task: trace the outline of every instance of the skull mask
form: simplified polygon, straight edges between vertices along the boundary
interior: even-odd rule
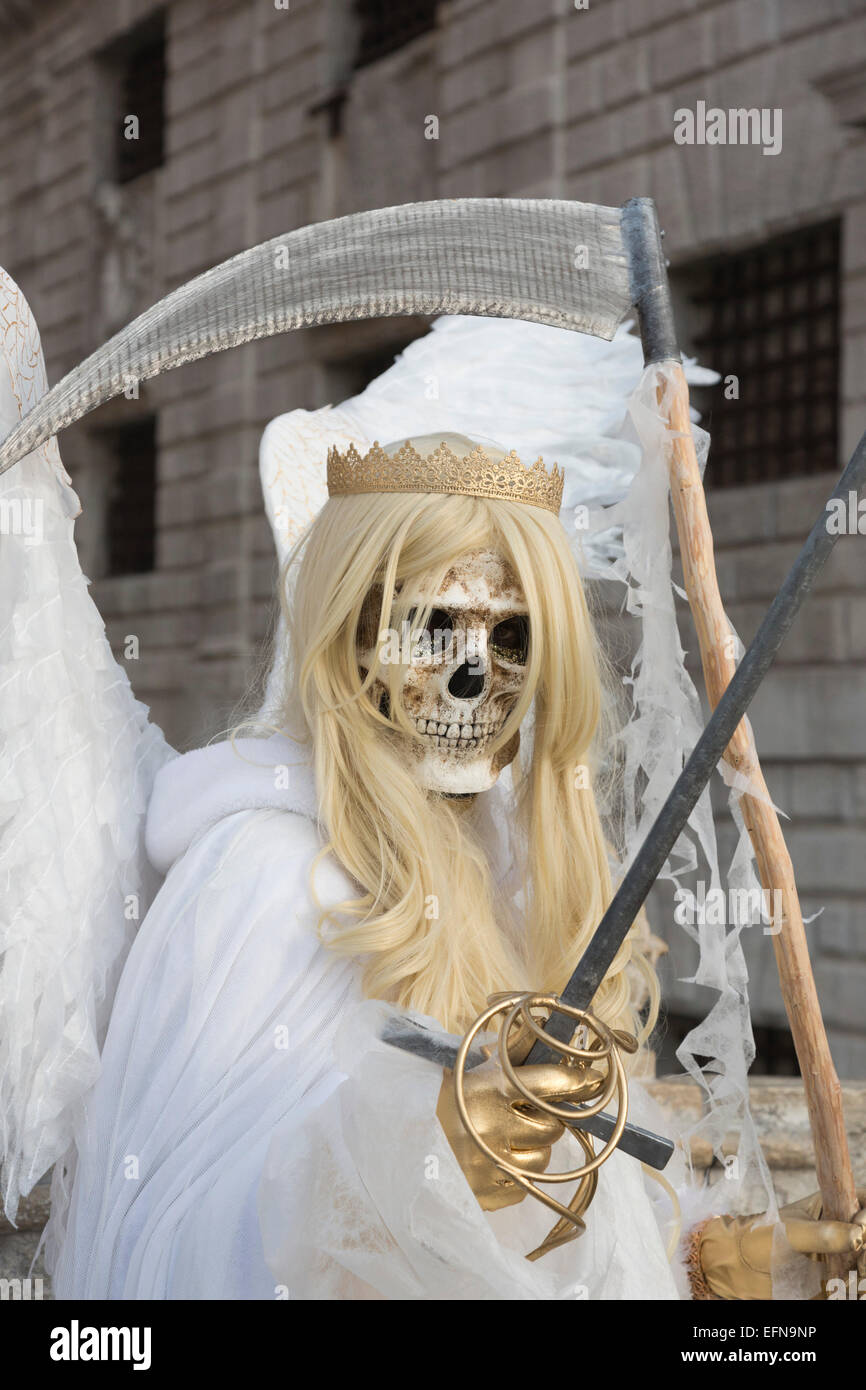
[[[493,551],[471,552],[455,563],[436,592],[429,621],[423,632],[417,627],[412,614],[425,608],[425,597],[408,595],[410,618],[400,637],[410,644],[401,692],[402,706],[421,737],[408,739],[407,753],[414,761],[416,779],[423,788],[449,794],[472,794],[488,789],[518,752],[519,733],[494,752],[490,747],[518,698],[524,680],[529,638],[529,623],[523,591],[505,560]],[[360,666],[369,669],[376,649],[358,653]],[[377,682],[374,697],[387,710],[385,686]],[[385,646],[379,642],[380,663],[389,659]]]

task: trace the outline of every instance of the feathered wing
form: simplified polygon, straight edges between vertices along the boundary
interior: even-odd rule
[[[99,1050],[124,954],[157,886],[143,850],[143,819],[154,774],[173,753],[132,692],[126,673],[115,660],[79,564],[72,526],[80,508],[53,437],[0,477],[0,697],[2,704],[0,767],[0,1129],[3,1204],[13,1221],[19,1200],[69,1149],[74,1122],[99,1070]],[[47,381],[37,326],[22,294],[7,272],[0,270],[0,437],[5,437],[47,392]],[[62,1171],[56,1185],[61,1197],[65,1187]]]

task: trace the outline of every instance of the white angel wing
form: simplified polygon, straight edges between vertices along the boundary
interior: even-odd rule
[[[2,701],[0,776],[0,1153],[5,1212],[14,1221],[18,1201],[69,1148],[75,1117],[99,1069],[99,1047],[125,952],[156,886],[143,849],[143,818],[154,773],[173,753],[132,692],[126,674],[115,660],[80,567],[73,537],[73,519],[80,510],[53,437],[0,477],[0,697]],[[39,333],[29,307],[14,281],[0,269],[0,437],[4,437],[47,391]]]

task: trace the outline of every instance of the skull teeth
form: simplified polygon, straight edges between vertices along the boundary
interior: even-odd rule
[[[416,726],[418,732],[427,736],[435,747],[446,750],[464,752],[480,747],[500,731],[503,721],[502,717],[488,723],[462,724],[455,721],[449,724],[417,717]]]

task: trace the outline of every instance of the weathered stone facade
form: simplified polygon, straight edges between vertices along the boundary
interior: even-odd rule
[[[113,185],[108,158],[104,50],[158,8],[151,0],[0,3],[0,258],[27,293],[41,329],[52,382],[117,326],[182,281],[248,246],[317,219],[408,200],[473,195],[560,196],[611,204],[648,193],[659,206],[686,338],[688,271],[701,258],[835,215],[842,221],[841,464],[853,448],[866,416],[866,0],[588,0],[442,0],[434,29],[377,62],[353,71],[350,0],[171,0],[166,7],[167,96],[164,164],[131,183]],[[127,633],[139,636],[140,655],[129,670],[136,690],[178,747],[191,746],[225,724],[248,683],[269,618],[275,564],[258,492],[256,453],[262,426],[279,411],[339,399],[364,381],[364,363],[402,344],[424,325],[399,320],[301,332],[223,354],[143,386],[141,401],[116,401],[62,438],[63,453],[87,507],[78,529],[85,563],[117,653]],[[806,913],[826,909],[810,929],[819,984],[840,1074],[866,1075],[866,937],[859,927],[866,897],[866,722],[866,619],[861,536],[842,538],[812,599],[754,705],[753,721],[773,797],[792,818],[787,828]],[[829,475],[711,492],[710,503],[722,591],[739,634],[748,641],[826,495]],[[102,573],[105,488],[99,429],[145,411],[158,414],[158,533],[154,572],[106,579]],[[771,159],[754,147],[674,145],[674,111],[701,101],[722,106],[770,106],[784,112],[784,149]],[[783,1017],[768,941],[751,942],[754,1018],[772,1024]],[[689,988],[669,980],[670,1006],[691,1012]],[[669,974],[688,971],[684,953]]]

